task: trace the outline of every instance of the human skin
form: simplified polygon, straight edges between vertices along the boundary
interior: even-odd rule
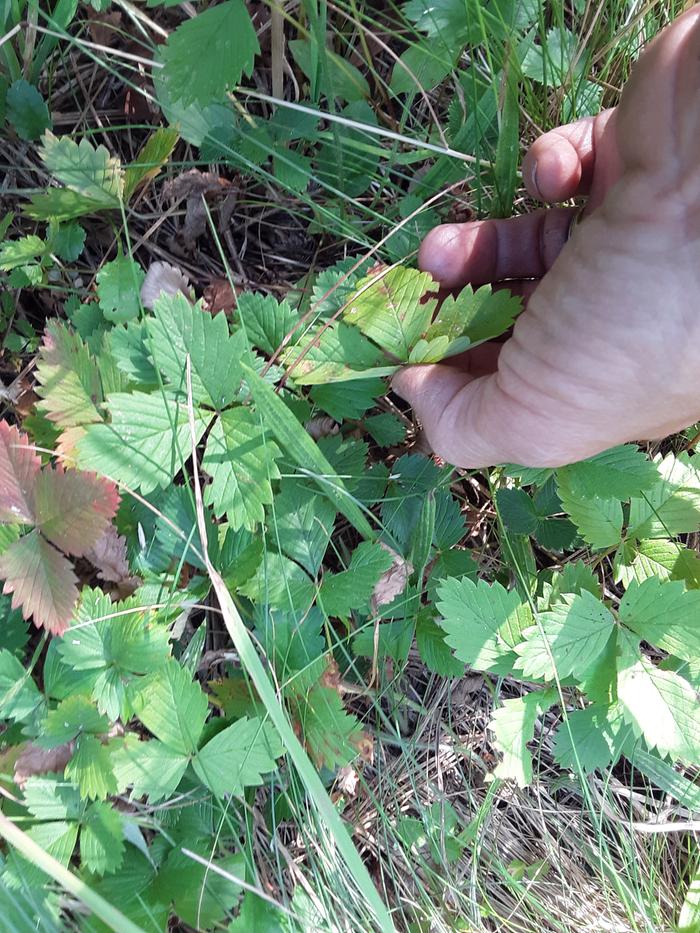
[[[418,263],[446,288],[507,281],[528,303],[504,345],[486,345],[458,358],[457,363],[409,367],[395,377],[392,388],[412,405],[435,452],[457,466],[478,468],[508,461],[533,466],[559,466],[576,461],[623,442],[663,437],[700,420],[700,5],[680,17],[650,44],[638,61],[616,109],[548,133],[535,143],[523,162],[523,177],[530,195],[553,203],[588,194],[586,213],[567,240],[573,214],[570,208],[556,207],[514,219],[439,226],[425,238]]]

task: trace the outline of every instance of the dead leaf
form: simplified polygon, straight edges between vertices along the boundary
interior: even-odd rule
[[[374,615],[381,606],[391,603],[394,599],[404,591],[413,570],[412,564],[383,542],[379,545],[392,556],[393,562],[389,569],[383,573],[374,588],[371,600],[371,610]]]
[[[306,421],[305,428],[308,434],[315,440],[325,437],[338,434],[340,429],[338,424],[330,416],[319,416]]]
[[[141,582],[139,578],[131,575],[127,558],[127,543],[125,538],[119,535],[115,526],[110,524],[102,536],[95,545],[85,556],[96,568],[98,578],[104,581],[115,583],[119,592],[120,597],[124,598],[134,592]]]
[[[74,747],[74,742],[70,741],[50,749],[46,749],[32,743],[27,743],[15,763],[14,780],[17,785],[22,787],[29,777],[49,773],[62,773],[73,755]]]
[[[203,297],[205,306],[208,311],[213,314],[223,311],[228,314],[236,308],[236,297],[232,287],[227,279],[214,279],[209,286],[205,289]]]
[[[210,172],[203,172],[193,168],[166,183],[163,188],[164,196],[172,202],[186,200],[186,214],[182,233],[184,241],[191,244],[206,231],[208,218],[205,202],[208,196],[225,196],[229,194],[232,183],[228,179],[222,178]]]
[[[338,770],[335,781],[335,793],[337,797],[356,797],[359,781],[359,776],[353,765],[345,765]]]
[[[157,261],[150,265],[142,285],[140,295],[143,306],[152,310],[155,302],[162,293],[172,296],[180,292],[191,300],[191,292],[189,278],[177,267],[165,262]]]
[[[320,686],[332,689],[340,693],[341,677],[338,665],[332,655],[328,655],[328,665],[320,679]]]
[[[118,31],[122,21],[122,15],[119,11],[115,11],[98,13],[93,8],[87,7],[88,23],[88,31],[93,42],[104,46],[111,47],[119,37]]]

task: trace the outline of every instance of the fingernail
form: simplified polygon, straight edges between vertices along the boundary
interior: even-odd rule
[[[530,171],[530,185],[531,189],[535,194],[539,195],[540,193],[537,180],[537,160],[533,160],[532,165]]]

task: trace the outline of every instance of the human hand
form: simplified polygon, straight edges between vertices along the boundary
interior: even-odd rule
[[[651,43],[636,66],[618,108],[550,132],[535,143],[523,162],[523,176],[530,195],[546,201],[562,201],[577,195],[589,195],[584,218],[567,239],[575,211],[558,207],[515,218],[437,227],[424,239],[418,263],[446,288],[504,282],[528,302],[506,344],[486,344],[447,364],[408,367],[395,376],[392,388],[412,405],[435,452],[457,466],[478,467],[505,462],[552,467],[580,460],[622,442],[663,437],[700,419],[700,30],[700,5],[684,14]]]

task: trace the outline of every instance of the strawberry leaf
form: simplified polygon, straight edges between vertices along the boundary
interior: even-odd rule
[[[45,628],[54,634],[60,635],[65,631],[78,598],[77,578],[69,561],[55,548],[41,537],[36,529],[12,544],[0,557],[0,577],[5,579],[4,592],[13,594],[12,608],[21,608],[25,619],[32,617],[36,626]]]
[[[34,524],[34,515],[33,494],[36,480],[41,468],[40,458],[29,446],[28,437],[5,421],[0,421],[0,522]]]
[[[74,556],[84,556],[99,541],[116,512],[119,502],[119,492],[113,483],[94,474],[75,470],[66,471],[59,465],[53,469],[45,468],[36,479],[35,498],[36,526],[48,540],[65,552]]]

